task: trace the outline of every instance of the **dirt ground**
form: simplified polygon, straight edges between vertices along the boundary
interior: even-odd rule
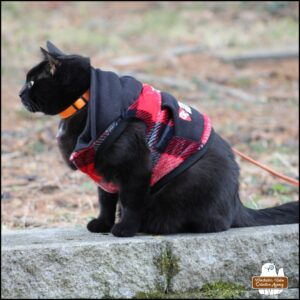
[[[58,153],[55,137],[59,118],[28,113],[23,107],[17,95],[25,79],[26,71],[41,60],[39,49],[49,39],[66,51],[90,56],[93,65],[106,70],[134,74],[143,81],[147,81],[158,89],[170,92],[180,100],[208,114],[212,120],[214,128],[237,149],[276,170],[294,178],[299,178],[299,94],[299,56],[288,55],[299,43],[298,2],[230,2],[226,3],[168,2],[57,2],[2,2],[2,59],[1,160],[2,164],[1,219],[2,229],[37,227],[67,227],[81,226],[99,213],[95,185],[83,174],[69,170]],[[289,185],[237,157],[241,168],[241,198],[245,205],[252,208],[261,208],[298,200],[298,188]],[[256,59],[260,51],[270,56],[275,51],[284,53],[284,59]],[[252,60],[236,63],[225,59],[251,53]]]

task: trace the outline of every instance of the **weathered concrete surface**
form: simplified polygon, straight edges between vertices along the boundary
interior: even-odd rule
[[[145,292],[166,289],[170,291],[182,291],[201,288],[204,283],[217,281],[234,282],[242,285],[250,289],[252,276],[260,275],[262,265],[268,262],[275,263],[277,270],[283,266],[285,275],[289,277],[289,289],[298,288],[298,240],[298,224],[292,225],[271,226],[233,229],[226,232],[207,234],[194,234],[163,236],[150,236],[140,235],[133,238],[116,238],[110,235],[88,233],[85,229],[51,229],[12,231],[2,235],[1,292],[2,298],[84,298],[121,297],[128,298],[132,297],[138,292]]]
[[[262,295],[257,292],[257,290],[255,290],[247,291],[243,296],[243,298],[250,299],[299,299],[299,289],[297,288],[293,288],[295,289],[287,289],[283,290],[283,292],[277,295],[272,295],[274,296],[268,295]]]

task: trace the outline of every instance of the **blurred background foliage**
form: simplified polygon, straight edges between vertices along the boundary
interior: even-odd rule
[[[219,2],[191,2],[187,1],[173,3],[165,1],[143,2],[87,2],[42,1],[34,2],[2,1],[2,40],[3,46],[2,57],[4,75],[12,73],[23,79],[20,67],[27,69],[35,63],[39,54],[39,46],[44,46],[47,39],[51,40],[67,51],[89,55],[93,58],[103,58],[116,57],[124,55],[137,55],[148,53],[158,53],[175,45],[197,44],[214,51],[234,50],[235,52],[264,47],[273,48],[296,44],[298,36],[298,11],[296,2],[283,1],[273,2],[253,2],[249,1],[243,2],[236,1],[223,3]]]

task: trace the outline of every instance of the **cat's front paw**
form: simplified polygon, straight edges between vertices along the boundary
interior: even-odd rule
[[[129,224],[124,222],[122,222],[115,224],[112,228],[111,232],[114,236],[119,237],[131,237],[135,235],[137,233],[138,229],[138,225],[133,223]]]
[[[104,232],[109,232],[112,226],[107,225],[107,223],[105,223],[103,219],[99,218],[94,218],[96,219],[92,219],[87,225],[87,229],[91,232],[97,233]]]

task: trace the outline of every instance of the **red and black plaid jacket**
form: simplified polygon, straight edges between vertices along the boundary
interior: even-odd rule
[[[127,109],[123,116],[114,121],[87,147],[73,152],[70,158],[77,168],[88,175],[91,178],[104,190],[110,193],[114,193],[118,192],[119,188],[116,184],[105,181],[102,175],[97,172],[95,168],[95,154],[111,145],[116,138],[121,134],[126,127],[127,122],[132,118],[139,119],[146,124],[146,141],[151,153],[152,168],[151,185],[151,192],[155,192],[170,180],[184,171],[197,161],[204,155],[212,140],[213,136],[213,131],[210,120],[207,115],[201,114],[194,109],[177,101],[172,95],[156,90],[149,85],[143,84],[142,90],[139,96]]]

